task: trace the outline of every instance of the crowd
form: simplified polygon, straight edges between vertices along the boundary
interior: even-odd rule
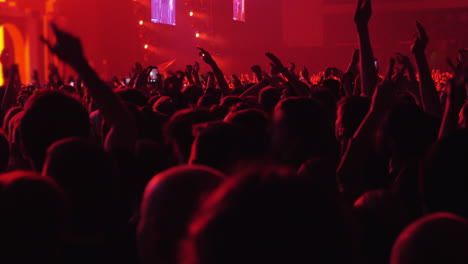
[[[273,53],[265,53],[271,64],[271,73],[256,65],[251,68],[254,78],[232,76],[229,81],[208,51],[199,48],[200,58],[212,68],[211,72],[202,75],[198,62],[182,71],[161,73],[157,68],[136,64],[129,79],[114,78],[111,82],[104,82],[89,65],[79,39],[52,24],[57,43],[42,39],[51,52],[78,74],[78,80],[63,80],[55,67],[51,66],[47,85],[41,85],[36,74],[32,85],[22,87],[17,66],[3,61],[7,83],[0,93],[3,132],[0,136],[0,197],[0,263],[122,263],[161,264],[389,263],[393,264],[468,263],[468,108],[465,104],[468,78],[468,50],[460,50],[451,74],[431,71],[425,55],[428,37],[422,24],[416,23],[417,36],[409,50],[411,58],[402,54],[391,56],[389,70],[381,76],[375,65],[368,27],[372,12],[371,0],[359,0],[354,19],[360,44],[345,71],[330,67],[320,74],[310,75],[305,67],[297,74],[294,64],[287,68]]]

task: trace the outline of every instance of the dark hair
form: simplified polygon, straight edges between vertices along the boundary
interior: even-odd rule
[[[57,252],[61,243],[65,219],[66,206],[64,197],[59,187],[49,178],[41,176],[31,172],[17,171],[0,175],[0,211],[2,216],[0,218],[0,244],[2,253],[0,259],[1,263],[29,263],[33,262],[44,263],[56,263],[57,259]]]
[[[244,263],[248,264],[269,263],[332,263],[349,262],[351,244],[349,238],[349,231],[337,202],[321,192],[319,187],[314,187],[297,178],[294,172],[282,167],[270,166],[266,168],[245,169],[241,174],[230,179],[212,194],[190,226],[190,234],[183,248],[182,256],[184,264]]]
[[[276,149],[275,153],[281,161],[298,167],[303,163],[311,158],[326,155],[334,155],[339,153],[339,146],[333,135],[333,119],[328,111],[317,101],[311,98],[299,97],[290,97],[280,101],[276,107],[273,121],[273,141]]]
[[[177,255],[180,241],[186,236],[187,226],[198,208],[199,204],[224,180],[225,176],[213,169],[207,167],[196,165],[184,165],[171,168],[156,175],[148,184],[145,191],[143,201],[141,205],[141,216],[139,221],[137,234],[138,246],[142,263],[176,263]]]
[[[240,161],[249,157],[252,154],[251,147],[246,140],[245,132],[238,126],[219,121],[215,121],[200,125],[195,129],[194,133],[196,137],[193,143],[190,159],[190,163],[195,164],[200,164],[209,166],[224,172],[229,172],[233,169],[235,169]]]
[[[79,137],[88,137],[90,129],[90,124],[87,112],[78,101],[62,92],[49,90],[45,91],[39,91],[32,96],[26,103],[23,116],[21,121],[20,128],[22,143],[25,149],[26,153],[33,162],[36,169],[41,171],[47,148],[54,142],[64,138],[76,136]]]
[[[356,96],[350,96],[341,98],[337,105],[337,130],[336,134],[337,138],[350,138],[354,136],[354,134],[367,114],[369,110],[370,106],[370,99],[364,97]]]
[[[437,212],[441,211],[454,213],[464,217],[468,217],[468,182],[466,176],[468,173],[468,130],[460,130],[438,141],[430,152],[424,164],[421,175],[421,182],[423,201],[427,212]]]
[[[166,124],[164,130],[165,138],[167,143],[170,144],[172,148],[177,159],[182,163],[186,163],[188,160],[190,155],[192,143],[194,139],[192,131],[193,125],[208,122],[213,120],[212,114],[206,109],[185,109],[179,111],[174,114]]]

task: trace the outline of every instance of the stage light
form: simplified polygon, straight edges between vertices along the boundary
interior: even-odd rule
[[[148,43],[147,45],[146,43],[144,46],[144,49],[148,49],[149,47]]]
[[[193,17],[194,16],[194,12],[192,11],[189,13],[190,17]]]
[[[139,22],[139,25],[143,25],[144,23],[143,19],[142,21],[141,19]]]
[[[201,37],[200,36],[200,33],[196,33],[195,36],[197,38]]]

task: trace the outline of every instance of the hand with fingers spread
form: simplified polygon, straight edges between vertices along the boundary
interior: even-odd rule
[[[372,13],[372,5],[371,0],[359,0],[357,8],[354,17],[355,24],[358,26],[367,26],[370,20]]]
[[[417,34],[412,44],[411,49],[412,53],[415,54],[424,54],[426,48],[428,44],[429,40],[428,36],[424,27],[418,22],[416,22],[417,32]]]

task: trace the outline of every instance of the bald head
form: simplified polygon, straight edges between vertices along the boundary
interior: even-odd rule
[[[169,169],[155,176],[148,184],[145,191],[141,209],[141,215],[138,227],[138,232],[137,236],[141,260],[143,264],[150,263],[175,263],[179,243],[186,233],[186,227],[190,221],[200,202],[210,193],[221,184],[226,176],[215,170],[204,166],[192,165],[184,165]]]
[[[393,248],[391,256],[391,264],[436,264],[444,263],[449,264],[468,263],[468,221],[456,215],[445,213],[439,213],[427,216],[415,222],[406,228],[400,235]]]

